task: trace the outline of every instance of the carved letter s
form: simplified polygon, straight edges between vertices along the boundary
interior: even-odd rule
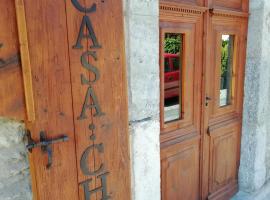
[[[100,74],[98,68],[89,63],[88,62],[87,58],[89,57],[87,56],[92,56],[96,62],[97,59],[96,52],[92,51],[86,51],[88,52],[84,52],[81,57],[81,63],[85,69],[86,69],[94,73],[95,77],[93,80],[87,80],[83,74],[81,74],[81,80],[82,84],[86,84],[91,85],[89,84],[94,83],[99,80],[100,76]]]

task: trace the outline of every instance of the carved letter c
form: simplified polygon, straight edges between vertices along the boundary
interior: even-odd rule
[[[87,8],[82,6],[81,5],[78,1],[79,0],[71,0],[71,1],[75,8],[81,12],[85,13],[89,13],[97,11],[96,10],[96,3],[93,3],[91,7]]]
[[[104,166],[102,163],[99,168],[100,169],[94,170],[96,171],[92,171],[89,169],[88,162],[88,158],[91,151],[92,150],[97,149],[99,153],[103,153],[103,144],[96,144],[89,146],[83,153],[83,154],[80,161],[80,167],[84,175],[91,175],[89,176],[95,175],[99,173],[104,170]]]

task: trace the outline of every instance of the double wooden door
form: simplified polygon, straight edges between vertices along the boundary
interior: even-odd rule
[[[160,67],[161,89],[161,112],[160,116],[161,122],[161,159],[162,199],[167,200],[229,199],[238,189],[238,170],[239,166],[242,114],[243,84],[246,44],[248,13],[248,1],[240,0],[214,0],[208,1],[177,0],[160,2]]]

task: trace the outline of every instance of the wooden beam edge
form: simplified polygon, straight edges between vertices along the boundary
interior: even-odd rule
[[[15,0],[16,13],[18,30],[19,40],[20,46],[21,62],[23,78],[25,97],[26,107],[27,117],[27,121],[32,122],[35,120],[35,111],[34,98],[33,91],[32,78],[31,65],[29,51],[28,43],[27,30],[25,14],[24,1],[22,0]]]

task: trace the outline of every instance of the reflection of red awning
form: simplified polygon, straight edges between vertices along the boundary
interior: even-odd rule
[[[180,53],[175,54],[165,53],[164,56],[164,58],[171,58],[169,57],[174,58],[178,58],[180,55]]]

